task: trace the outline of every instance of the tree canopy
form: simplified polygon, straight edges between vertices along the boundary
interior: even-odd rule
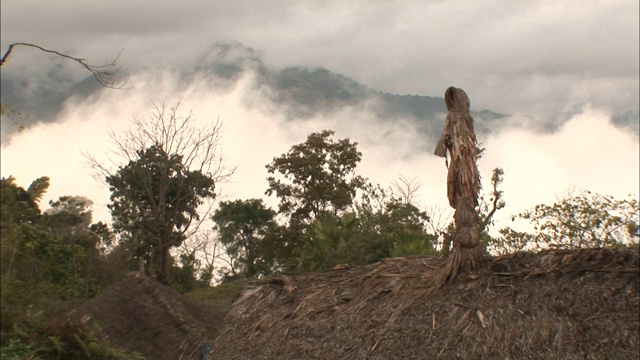
[[[168,154],[160,147],[152,146],[138,152],[138,159],[130,161],[128,165],[121,167],[113,176],[107,176],[106,180],[112,194],[109,206],[113,219],[113,226],[118,231],[128,233],[144,254],[151,254],[151,260],[155,265],[155,275],[163,284],[169,281],[169,248],[178,246],[185,240],[187,231],[194,220],[199,220],[198,208],[203,202],[202,198],[215,198],[215,180],[199,171],[190,171],[184,166],[182,156],[177,154]]]
[[[231,274],[226,276],[239,276],[250,278],[269,272],[271,264],[264,250],[264,236],[276,226],[275,219],[276,212],[266,207],[261,199],[250,199],[248,200],[222,201],[212,218],[215,224],[214,228],[219,234],[220,241],[225,247],[230,259]]]
[[[289,215],[292,222],[310,225],[317,216],[323,213],[329,213],[337,215],[351,206],[358,190],[365,184],[365,179],[354,172],[361,159],[361,154],[357,149],[357,144],[347,139],[335,140],[331,138],[336,132],[329,130],[318,132],[310,134],[305,142],[294,146],[286,153],[275,159],[265,167],[271,175],[278,173],[281,177],[269,176],[267,180],[269,184],[266,194],[270,196],[274,195],[280,200],[279,213]]]

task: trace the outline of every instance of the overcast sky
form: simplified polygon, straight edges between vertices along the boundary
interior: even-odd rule
[[[340,137],[349,137],[360,143],[364,157],[361,171],[378,183],[386,184],[400,173],[423,183],[423,207],[446,206],[445,182],[446,172],[442,160],[427,153],[416,155],[414,144],[421,141],[413,130],[397,123],[383,145],[375,135],[346,122],[365,115],[347,112],[330,119],[321,118],[295,129],[285,128],[277,115],[269,117],[245,107],[250,78],[239,82],[234,90],[224,93],[209,91],[201,84],[176,85],[175,77],[183,68],[192,67],[216,42],[239,42],[260,52],[267,67],[275,69],[291,66],[323,67],[349,77],[375,89],[391,93],[441,96],[449,85],[461,86],[470,96],[473,110],[487,109],[513,115],[509,123],[542,121],[564,116],[565,125],[552,134],[531,133],[526,127],[515,127],[481,140],[488,150],[479,167],[488,181],[492,167],[504,167],[507,206],[503,218],[541,202],[550,202],[571,187],[620,196],[639,193],[638,134],[611,126],[611,114],[628,111],[639,113],[639,4],[637,0],[441,1],[166,1],[9,0],[1,2],[2,51],[12,42],[29,42],[84,58],[95,64],[111,59],[122,50],[121,65],[132,74],[129,90],[107,91],[89,102],[69,104],[57,123],[31,127],[2,147],[1,176],[15,175],[24,187],[37,176],[50,175],[52,184],[48,199],[64,195],[83,195],[95,200],[98,218],[104,218],[108,192],[88,176],[79,151],[101,153],[107,145],[106,129],[124,127],[132,116],[148,114],[150,101],[182,100],[203,122],[219,117],[226,122],[225,151],[231,162],[242,164],[230,196],[261,197],[266,187],[264,165],[296,143],[302,142],[310,132],[333,127]],[[21,48],[2,69],[2,76],[37,79],[51,66],[51,58],[31,49]],[[71,66],[81,79],[83,70]]]

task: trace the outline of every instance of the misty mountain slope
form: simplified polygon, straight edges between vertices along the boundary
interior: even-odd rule
[[[79,101],[84,101],[92,95],[96,95],[104,89],[92,75],[76,82],[70,81],[71,75],[60,67],[58,63],[54,63],[52,69],[48,69],[44,75],[33,78],[29,77],[19,78],[4,76],[0,77],[0,92],[2,100],[10,104],[11,108],[20,114],[18,118],[14,118],[9,121],[2,121],[2,144],[15,133],[21,125],[29,126],[41,123],[48,123],[55,122],[63,109],[65,102],[73,98]]]
[[[282,69],[270,69],[263,64],[261,52],[236,43],[232,44],[217,44],[204,54],[194,59],[195,65],[182,70],[176,69],[178,76],[178,91],[186,89],[194,82],[204,79],[211,89],[220,92],[231,92],[239,81],[250,73],[255,80],[254,94],[244,94],[249,97],[262,96],[268,103],[261,110],[268,109],[290,121],[302,121],[319,116],[329,118],[334,114],[347,109],[353,112],[363,112],[362,118],[374,125],[383,122],[408,121],[420,133],[431,139],[437,139],[441,132],[446,109],[442,97],[391,94],[377,91],[347,77],[323,68],[290,67]],[[75,104],[80,104],[102,91],[121,91],[102,88],[91,75],[76,83],[61,80],[67,72],[46,71],[35,78],[2,77],[2,97],[23,114],[23,122],[27,125],[57,121],[66,101],[73,99]],[[494,121],[504,116],[488,110],[473,113],[478,134],[499,130],[501,123]],[[18,128],[3,124],[3,142]]]
[[[265,78],[262,85],[268,89],[267,95],[274,104],[281,104],[286,110],[287,117],[291,120],[298,118],[308,118],[320,113],[327,113],[346,106],[354,106],[368,99],[373,95],[373,91],[361,84],[341,75],[333,73],[328,70],[321,68],[312,69],[293,67],[268,74]]]
[[[334,113],[350,107],[360,110],[372,117],[371,123],[405,120],[413,123],[416,130],[432,140],[440,136],[447,110],[442,97],[390,94],[374,90],[354,80],[323,68],[312,68],[290,67],[277,72],[269,72],[261,74],[263,78],[260,86],[266,88],[264,92],[280,113],[285,114],[290,121],[298,121],[311,118],[318,115],[329,117]],[[476,123],[476,130],[480,135],[500,130],[500,123],[495,121],[506,116],[489,110],[471,111]]]
[[[625,111],[617,112],[613,115],[612,120],[613,124],[621,128],[626,129],[633,132],[637,135],[640,135],[640,112],[632,109],[629,109]]]

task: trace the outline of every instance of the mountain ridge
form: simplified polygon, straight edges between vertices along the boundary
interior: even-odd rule
[[[373,89],[348,77],[321,67],[308,67],[296,66],[273,70],[265,65],[260,52],[238,43],[228,44],[216,44],[194,60],[195,65],[180,72],[178,82],[182,86],[187,86],[197,79],[206,78],[219,90],[231,90],[243,76],[252,71],[256,79],[253,91],[257,91],[269,101],[268,107],[283,115],[287,121],[304,121],[319,115],[330,116],[333,112],[349,108],[364,107],[374,118],[370,121],[394,121],[407,118],[419,132],[432,139],[440,135],[443,117],[446,112],[443,98],[423,95],[400,95],[387,93]],[[56,122],[65,102],[71,99],[82,100],[101,91],[113,91],[99,86],[90,75],[82,80],[65,87],[53,88],[50,81],[41,89],[27,80],[2,77],[1,82],[2,97],[23,115],[21,121],[28,125]],[[487,133],[497,129],[495,120],[506,116],[489,110],[472,112],[478,133]],[[3,124],[8,134],[3,131],[3,142],[17,132],[17,127]]]

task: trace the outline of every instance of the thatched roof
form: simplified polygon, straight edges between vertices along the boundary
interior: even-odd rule
[[[76,309],[68,316],[71,321],[78,322],[90,330],[94,330],[96,323],[101,329],[101,335],[107,338],[111,344],[132,351],[140,352],[148,359],[194,359],[202,359],[204,354],[208,353],[218,328],[225,314],[197,303],[183,296],[173,289],[162,285],[138,272],[133,272],[128,275]]]
[[[259,281],[245,288],[232,307],[215,341],[212,356],[217,359],[456,359],[639,359],[639,255],[637,246],[632,248],[607,249],[559,250],[536,253],[519,253],[488,259],[487,265],[475,274],[461,274],[454,283],[437,286],[433,279],[446,260],[430,256],[387,259],[375,264]]]

